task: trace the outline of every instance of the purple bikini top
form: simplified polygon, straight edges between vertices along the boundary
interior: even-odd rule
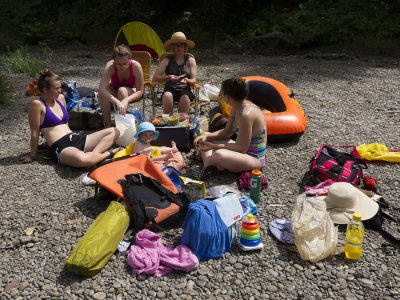
[[[41,98],[40,99],[44,104],[46,108],[46,111],[43,123],[40,125],[40,129],[58,126],[59,125],[66,124],[69,120],[69,116],[64,106],[58,99],[55,99],[56,101],[60,106],[63,112],[63,116],[62,119],[58,119],[60,118],[54,114],[48,106],[46,102]]]

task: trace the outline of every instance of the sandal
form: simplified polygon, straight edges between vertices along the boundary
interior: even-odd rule
[[[200,177],[200,180],[204,181],[204,180],[209,178],[210,176],[214,176],[219,174],[219,170],[215,167],[213,166],[209,166],[205,168],[203,168],[202,173]]]
[[[215,167],[213,166],[209,166],[204,168],[200,167],[192,167],[191,170],[191,174],[194,179],[198,180],[203,181],[207,179],[212,176],[219,174],[219,170]]]
[[[116,148],[111,148],[105,151],[108,152],[110,155],[110,157],[108,158],[112,159],[115,155],[117,153],[121,150],[123,149],[123,147],[120,147]],[[118,151],[115,151],[116,150]]]
[[[195,152],[193,154],[194,158],[199,162],[203,162],[203,161],[200,150],[195,150]]]

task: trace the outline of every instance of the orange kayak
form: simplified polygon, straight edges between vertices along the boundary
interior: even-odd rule
[[[247,99],[259,106],[263,110],[267,128],[268,141],[277,142],[294,140],[299,138],[305,131],[307,124],[307,119],[303,110],[291,91],[282,83],[276,80],[270,78],[258,76],[248,76],[242,78],[246,80],[248,88],[248,95]],[[218,100],[220,109],[225,117],[229,119],[229,115],[231,107],[219,96]]]

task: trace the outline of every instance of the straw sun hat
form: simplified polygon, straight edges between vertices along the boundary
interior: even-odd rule
[[[358,189],[349,183],[345,182],[336,182],[329,187],[328,194],[327,196],[319,197],[325,200],[328,212],[333,222],[337,224],[348,224],[352,219],[353,212],[361,214],[363,220],[367,220],[373,217],[378,212],[379,206],[377,203]]]
[[[185,43],[188,48],[192,48],[196,45],[195,44],[193,41],[186,39],[186,37],[184,33],[182,32],[176,32],[172,34],[171,38],[164,43],[164,48],[169,51],[173,43]]]

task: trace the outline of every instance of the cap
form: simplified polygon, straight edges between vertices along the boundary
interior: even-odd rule
[[[357,213],[354,213],[353,216],[353,220],[359,222],[360,222],[362,218],[361,214]]]
[[[256,169],[255,169],[253,170],[252,170],[251,174],[255,176],[261,176],[261,174],[262,174],[260,170]]]

